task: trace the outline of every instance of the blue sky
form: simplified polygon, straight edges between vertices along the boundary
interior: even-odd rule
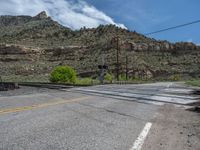
[[[114,24],[123,28],[128,28],[129,30],[136,31],[143,34],[162,29],[197,20],[200,20],[200,0],[55,0],[0,0],[0,15],[29,15],[33,16],[37,14],[42,11],[46,11],[49,16],[63,25],[68,27],[72,29],[79,29],[84,26],[89,28],[96,27],[101,24]],[[200,45],[200,23],[181,28],[157,34],[152,35],[150,36],[156,39],[167,40],[173,42],[182,41],[193,42]]]
[[[140,33],[146,33],[169,27],[178,25],[197,20],[200,20],[200,0],[87,0],[88,3],[95,6],[95,7],[114,19],[114,21],[122,23],[130,30],[135,30]],[[200,23],[189,26],[152,35],[150,36],[157,39],[168,40],[172,42],[181,41],[191,41],[197,44],[200,44]]]

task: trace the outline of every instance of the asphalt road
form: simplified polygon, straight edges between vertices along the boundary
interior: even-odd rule
[[[190,89],[181,85],[169,83],[156,83],[158,84],[138,85],[109,85],[81,88],[68,89],[63,91],[53,90],[40,90],[33,88],[22,87],[20,90],[9,93],[0,93],[0,149],[4,150],[46,150],[44,149],[53,150],[61,149],[72,150],[129,150],[140,149],[147,150],[151,149],[154,150],[167,149],[178,150],[186,149],[197,150],[200,146],[199,142],[200,136],[200,121],[198,113],[189,112],[184,110],[185,105],[189,105],[198,99],[198,97],[190,94]],[[162,100],[163,97],[172,97],[172,95],[176,97],[171,98],[169,104],[166,99]],[[178,104],[171,103],[174,99],[176,102],[178,97]],[[188,102],[182,97],[187,96]],[[185,102],[180,103],[181,99]],[[109,92],[104,94],[105,91]]]
[[[90,94],[103,96],[122,99],[125,100],[135,101],[143,103],[153,104],[157,105],[172,104],[181,107],[183,107],[188,108],[186,107],[192,106],[199,103],[200,96],[192,94],[196,89],[189,87],[188,87],[181,83],[177,83],[166,82],[162,83],[145,84],[131,85],[106,85],[96,86],[88,88],[77,88],[72,90],[72,91],[76,91],[82,93],[90,93]]]

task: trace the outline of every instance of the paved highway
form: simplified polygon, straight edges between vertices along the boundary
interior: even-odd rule
[[[188,106],[191,106],[199,101],[198,96],[190,94],[193,89],[184,86],[180,84],[170,83],[154,83],[156,84],[134,85],[107,85],[81,88],[77,88],[58,90],[39,90],[35,88],[22,87],[19,91],[11,91],[15,94],[9,93],[0,93],[0,149],[8,149],[25,150],[29,149],[34,150],[44,149],[53,150],[57,149],[76,150],[147,150],[151,149],[154,150],[167,149],[178,150],[186,149],[197,150],[200,146],[199,140],[200,136],[200,121],[199,114],[183,110]]]
[[[186,85],[174,83],[168,82],[170,83],[164,83],[145,84],[131,85],[109,85],[105,86],[105,85],[100,86],[96,86],[88,88],[77,88],[72,90],[72,91],[76,91],[82,93],[90,93],[90,94],[103,96],[116,98],[126,100],[135,101],[143,103],[155,104],[156,105],[173,104],[177,106],[183,107],[188,108],[186,107],[192,106],[199,103],[200,96],[192,94],[193,93],[195,89],[184,86]]]

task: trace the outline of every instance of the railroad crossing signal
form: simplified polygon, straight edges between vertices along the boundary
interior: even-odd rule
[[[108,70],[108,66],[106,65],[98,65],[99,70],[100,69],[103,69]]]
[[[103,84],[104,78],[105,75],[107,70],[108,70],[108,66],[106,65],[98,65],[98,67],[100,70],[100,74],[99,79],[101,83],[102,84]]]

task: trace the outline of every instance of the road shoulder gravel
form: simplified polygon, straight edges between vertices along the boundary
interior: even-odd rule
[[[178,109],[171,105],[166,105],[162,107],[161,107],[159,111],[157,112],[156,117],[152,120],[153,124],[153,125],[146,140],[144,145],[143,146],[143,150],[173,150],[199,150],[200,146],[200,115],[197,113],[186,111],[182,109]]]

